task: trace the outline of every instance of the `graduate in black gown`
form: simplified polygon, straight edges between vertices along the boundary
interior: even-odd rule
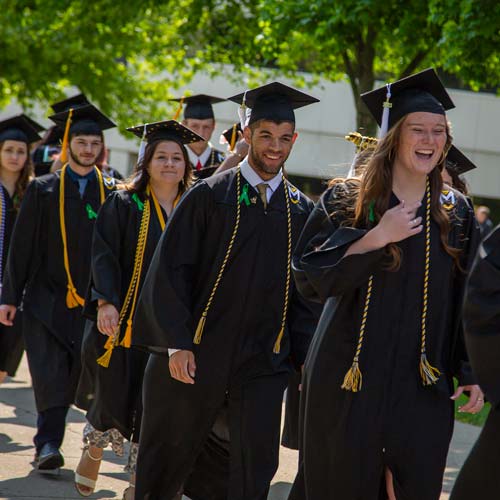
[[[246,93],[246,104],[253,109],[249,124],[243,130],[250,147],[249,158],[234,169],[198,182],[184,197],[173,214],[161,239],[144,283],[135,318],[134,344],[151,352],[144,379],[143,414],[136,483],[136,499],[161,500],[174,498],[184,484],[186,495],[196,500],[265,500],[278,464],[280,424],[283,393],[293,366],[300,370],[317,320],[309,305],[297,294],[291,278],[290,266],[291,253],[313,204],[282,176],[282,168],[296,139],[294,109],[317,100],[285,85],[274,83]],[[215,423],[215,437],[223,437],[223,428],[228,427],[229,453],[224,464],[224,452],[215,439],[207,439]],[[232,98],[241,104],[243,94]],[[206,473],[205,465],[212,465],[211,474]]]
[[[182,124],[189,128],[202,137],[202,140],[190,144],[185,146],[189,157],[190,163],[196,178],[206,178],[212,175],[224,160],[225,154],[221,151],[215,148],[210,141],[216,125],[215,117],[212,105],[224,101],[224,99],[203,94],[197,94],[199,95],[187,96],[171,100],[179,102],[179,107],[176,117],[180,114],[181,108],[185,103]]]
[[[471,364],[479,383],[491,405],[490,412],[479,437],[462,468],[451,493],[450,500],[494,499],[500,496],[500,325],[500,226],[497,226],[481,244],[468,281],[464,309],[464,325],[465,337]]]
[[[445,113],[453,104],[433,70],[428,70],[363,96],[375,118],[390,130],[379,142],[361,178],[335,182],[323,195],[306,225],[293,260],[294,274],[298,288],[305,297],[326,303],[305,364],[301,402],[301,454],[299,471],[289,498],[295,500],[373,500],[377,499],[418,500],[438,500],[454,421],[454,399],[466,389],[471,398],[461,411],[478,412],[482,406],[482,394],[471,373],[461,331],[461,307],[466,271],[475,252],[477,228],[471,206],[459,192],[451,191],[443,197],[441,172],[451,140]],[[458,388],[454,393],[453,376],[458,379]],[[390,100],[391,107],[382,107],[384,100]]]
[[[76,488],[83,495],[88,497],[94,490],[103,449],[110,444],[119,454],[123,454],[123,438],[132,441],[126,471],[130,473],[130,486],[124,495],[125,499],[132,499],[142,408],[142,378],[149,354],[129,347],[133,336],[132,321],[138,295],[157,244],[173,209],[192,182],[192,172],[184,145],[201,138],[177,122],[172,120],[160,123],[154,123],[129,129],[141,138],[144,134],[147,145],[132,177],[122,188],[109,196],[100,210],[95,224],[92,248],[91,279],[84,310],[88,319],[82,349],[82,371],[77,396],[77,405],[87,409],[87,423],[84,432],[84,452],[75,473]]]
[[[52,116],[53,121],[66,128],[62,149],[63,167],[60,171],[36,178],[29,186],[22,203],[12,237],[5,274],[0,313],[0,322],[7,325],[14,319],[17,308],[23,299],[24,319],[23,331],[38,415],[37,430],[34,440],[36,449],[35,462],[39,471],[56,469],[62,466],[64,461],[59,449],[63,440],[68,407],[73,403],[80,372],[80,350],[85,320],[82,315],[82,308],[90,274],[90,250],[93,226],[99,209],[107,196],[114,188],[114,180],[102,175],[94,164],[102,149],[103,131],[115,125],[92,105],[84,105]]]
[[[12,233],[18,210],[28,184],[32,177],[32,166],[29,151],[30,144],[41,139],[37,132],[44,129],[24,115],[19,115],[0,122],[0,297],[1,295],[1,285],[7,258]],[[17,371],[24,349],[24,344],[22,334],[22,320],[21,313],[19,310],[11,327],[0,324],[0,385],[8,374],[12,378]]]
[[[469,160],[456,146],[452,145],[447,155],[446,166],[442,171],[443,183],[448,185],[459,191],[461,193],[466,196],[468,195],[468,186],[462,175],[476,168],[476,165]]]

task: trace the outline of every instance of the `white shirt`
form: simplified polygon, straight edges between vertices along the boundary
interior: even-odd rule
[[[194,167],[196,168],[199,160],[202,166],[203,167],[208,160],[210,156],[212,150],[212,146],[209,142],[207,147],[199,157],[195,152],[194,154],[193,150],[187,145],[185,145],[185,147],[187,151],[189,159]]]
[[[249,164],[248,161],[248,156],[240,162],[241,174],[256,191],[258,191],[256,187],[258,184],[265,183],[268,185],[266,193],[267,197],[267,201],[269,202],[272,196],[277,189],[280,185],[282,181],[282,172],[281,168],[276,176],[269,180],[263,180]]]
[[[282,172],[281,168],[279,172],[276,176],[269,180],[263,180],[248,163],[248,158],[246,157],[240,162],[241,174],[246,180],[250,185],[253,188],[258,191],[256,187],[258,184],[265,183],[268,185],[266,192],[267,198],[268,203],[272,196],[282,182]],[[170,348],[168,350],[169,357],[180,349]]]

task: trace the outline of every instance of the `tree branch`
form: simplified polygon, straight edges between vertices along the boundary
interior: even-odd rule
[[[424,60],[434,47],[430,47],[425,50],[420,50],[413,58],[399,75],[398,79],[400,79],[408,76],[415,72],[415,71],[423,60]]]

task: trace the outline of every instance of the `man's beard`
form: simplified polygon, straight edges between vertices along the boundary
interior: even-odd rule
[[[78,166],[88,168],[94,166],[98,155],[94,157],[92,161],[88,160],[90,161],[84,163],[78,156],[78,155],[74,153],[70,146],[69,145],[69,149],[71,156],[72,159]]]
[[[249,154],[250,154],[253,166],[258,170],[266,174],[271,175],[277,175],[284,165],[285,161],[278,166],[274,168],[271,168],[268,166],[257,156],[252,147],[251,146]]]

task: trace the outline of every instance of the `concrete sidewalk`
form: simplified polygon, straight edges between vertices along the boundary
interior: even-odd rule
[[[28,369],[25,358],[15,379],[8,379],[0,388],[0,500],[63,499],[81,499],[73,486],[73,473],[81,454],[81,437],[84,424],[84,416],[82,412],[72,409],[69,414],[66,435],[62,450],[66,463],[59,476],[43,476],[33,470],[31,463],[34,452],[32,440],[36,424],[36,414]],[[126,460],[118,458],[110,451],[106,449],[96,490],[91,499],[120,499],[127,484],[127,475],[122,471]],[[463,424],[457,423],[446,470],[441,500],[446,500],[459,470],[479,432],[478,428]],[[279,470],[274,480],[268,500],[285,500],[296,472],[297,453],[282,447]]]

